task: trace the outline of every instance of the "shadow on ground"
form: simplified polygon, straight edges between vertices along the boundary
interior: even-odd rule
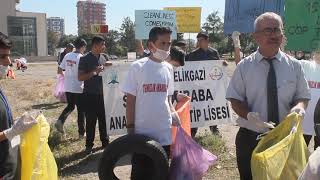
[[[46,103],[35,105],[32,106],[32,109],[47,110],[59,108],[60,107],[65,105],[59,102],[55,102],[53,103]]]

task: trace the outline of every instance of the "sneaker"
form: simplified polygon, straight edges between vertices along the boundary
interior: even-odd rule
[[[61,133],[65,133],[64,132],[63,124],[61,120],[57,120],[55,124],[56,129]]]
[[[93,153],[93,151],[92,147],[86,147],[85,152],[86,155],[91,155],[89,154]]]

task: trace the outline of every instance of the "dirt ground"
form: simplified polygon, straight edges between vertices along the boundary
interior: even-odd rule
[[[43,110],[44,114],[51,123],[55,121],[65,106],[65,104],[59,103],[52,95],[53,90],[56,80],[56,69],[57,67],[55,62],[44,63],[35,63],[29,64],[28,70],[24,72],[19,71],[15,71],[17,78],[16,80],[6,80],[0,85],[7,95],[15,117],[26,111],[37,109]],[[62,139],[62,142],[67,142],[66,145],[60,145],[54,146],[52,150],[54,154],[59,167],[59,175],[61,179],[72,179],[77,180],[94,179],[98,179],[97,171],[98,163],[103,149],[99,149],[100,142],[96,141],[97,147],[94,154],[90,156],[83,156],[82,152],[84,148],[85,143],[83,139],[80,140],[75,136],[68,134],[75,134],[76,128],[74,125],[76,121],[76,114],[74,111],[66,122],[66,126],[70,125],[70,127],[67,131],[66,136],[58,137]],[[218,179],[225,180],[238,179],[238,174],[235,159],[235,144],[234,146],[235,137],[238,127],[232,123],[228,125],[220,125],[219,128],[221,135],[226,147],[225,153],[217,165],[211,168],[204,179]],[[131,167],[129,164],[129,157],[124,157],[119,166],[114,170],[120,179],[129,179]],[[235,67],[234,63],[230,63],[228,70],[228,74],[231,76]],[[207,130],[206,128],[200,128],[199,135],[205,134]],[[236,118],[235,113],[232,118]],[[52,129],[53,133],[55,130],[53,127]],[[113,139],[117,137],[112,137]]]

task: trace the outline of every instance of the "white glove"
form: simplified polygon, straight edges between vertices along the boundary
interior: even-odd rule
[[[290,112],[291,113],[295,112],[301,116],[302,116],[302,120],[304,118],[305,114],[305,110],[303,108],[295,106],[295,107],[292,108]]]
[[[25,112],[20,118],[19,118],[15,121],[14,125],[10,128],[5,130],[4,133],[7,138],[7,139],[11,141],[14,137],[21,134],[29,129],[34,125],[38,123],[34,117],[35,114]]]
[[[236,31],[235,30],[232,34],[232,37],[235,49],[236,48],[241,48],[240,43],[240,38],[239,40],[240,32]]]
[[[264,122],[260,116],[259,113],[255,112],[249,112],[247,116],[248,121],[253,125],[257,127],[256,128],[261,132],[264,131],[268,131],[269,129],[273,129],[274,127],[275,126],[271,123]]]
[[[173,112],[171,113],[172,119],[172,125],[177,126],[181,126],[181,122],[177,112]]]

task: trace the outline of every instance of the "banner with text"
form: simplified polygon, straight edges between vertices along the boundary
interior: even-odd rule
[[[284,0],[230,0],[226,0],[225,5],[224,28],[224,34],[232,34],[233,31],[238,31],[242,33],[250,33],[254,31],[254,22],[256,18],[260,15],[265,12],[274,12],[282,16],[284,15]]]
[[[225,97],[226,90],[229,78],[227,77],[224,66],[222,66],[222,61],[212,61],[202,61],[186,62],[185,66],[176,69],[173,76],[175,82],[174,86],[176,91],[187,94],[191,97],[191,107],[190,112],[192,127],[200,127],[223,124],[234,122],[232,120],[231,109]],[[104,100],[108,134],[113,135],[126,134],[126,117],[125,113],[126,103],[126,96],[119,90],[127,75],[131,63],[127,62],[120,62],[122,63],[113,64],[113,66],[106,68],[102,75],[103,79]]]
[[[287,38],[287,42],[286,49],[289,50],[293,50],[298,51],[298,50],[311,52],[316,49],[320,49],[320,0],[286,0],[285,22],[285,33]]]
[[[197,33],[200,31],[201,21],[201,7],[167,7],[163,9],[166,10],[176,11],[177,31],[179,33]]]
[[[176,39],[177,37],[176,15],[176,11],[160,10],[136,10],[135,13],[135,38],[138,39],[148,39],[149,35],[149,31],[155,26],[166,27],[170,28],[172,31],[172,39]]]

